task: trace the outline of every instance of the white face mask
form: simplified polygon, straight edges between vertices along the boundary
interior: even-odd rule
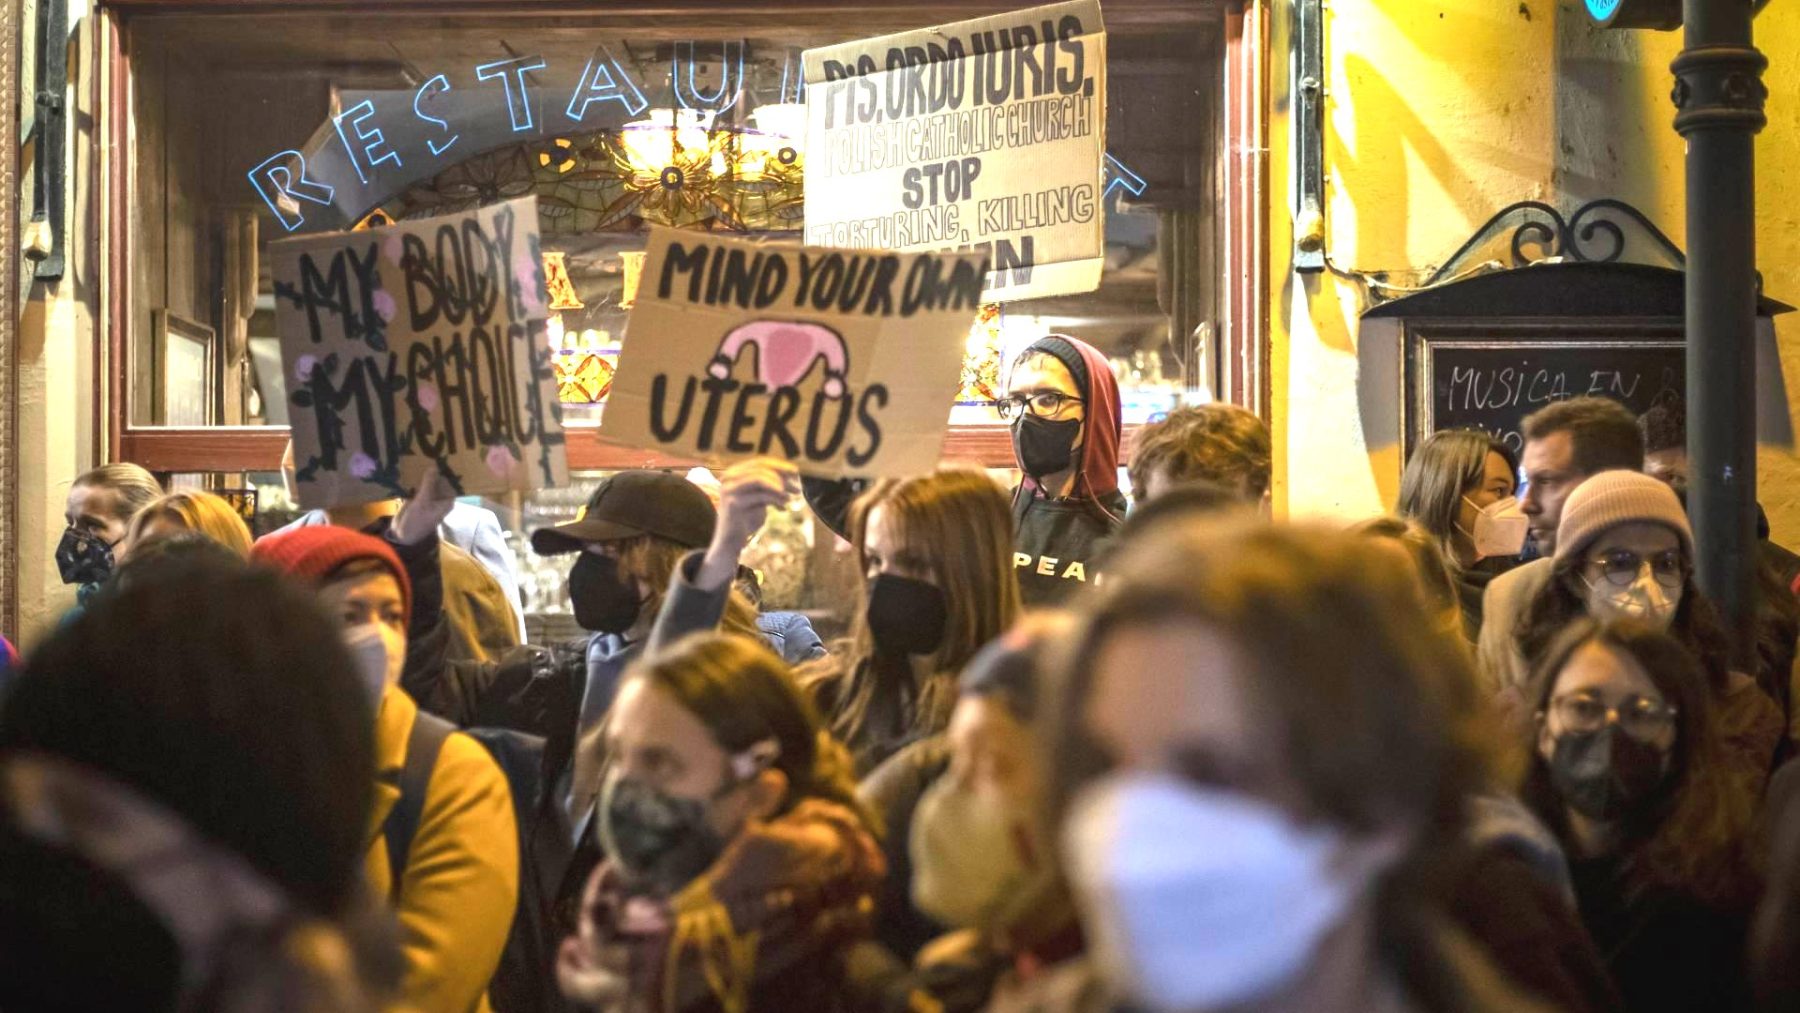
[[[1078,794],[1063,833],[1069,872],[1101,971],[1110,984],[1157,1011],[1228,1007],[1267,996],[1299,976],[1325,936],[1341,922],[1374,870],[1351,876],[1336,869],[1346,850],[1342,838],[1329,828],[1300,826],[1274,806],[1233,792],[1204,788],[1163,775],[1113,775],[1096,782]]]
[[[1481,557],[1516,556],[1522,552],[1529,529],[1529,518],[1521,512],[1520,501],[1515,496],[1509,496],[1478,509],[1473,529],[1469,534],[1476,554]],[[1464,495],[1463,500],[1473,506],[1474,502]]]
[[[1673,595],[1654,579],[1650,563],[1645,561],[1632,585],[1620,587],[1605,579],[1590,581],[1582,577],[1588,589],[1588,611],[1595,619],[1627,618],[1649,623],[1665,631],[1672,623],[1679,601],[1679,592]]]
[[[372,706],[378,710],[389,681],[391,662],[387,640],[377,623],[366,623],[347,628],[344,633],[344,641],[355,661],[358,674]]]

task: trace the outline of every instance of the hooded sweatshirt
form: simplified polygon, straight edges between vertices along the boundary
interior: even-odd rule
[[[1119,390],[1108,362],[1097,349],[1077,339],[1051,334],[1031,344],[1019,358],[1043,352],[1063,363],[1074,379],[1085,406],[1085,424],[1074,483],[1067,497],[1057,498],[1027,474],[1012,495],[1015,536],[1014,564],[1024,602],[1029,607],[1054,605],[1085,583],[1096,583],[1099,575],[1093,568],[1103,542],[1118,528],[1127,511],[1117,480],[1122,430]]]

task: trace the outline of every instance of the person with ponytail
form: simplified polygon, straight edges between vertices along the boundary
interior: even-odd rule
[[[867,943],[871,902],[885,869],[873,821],[856,799],[848,756],[828,732],[784,664],[760,641],[733,634],[704,632],[647,655],[627,670],[602,733],[581,748],[595,751],[603,772],[596,833],[606,858],[590,879],[582,904],[579,932],[563,944],[557,972],[564,994],[576,1002],[607,1011],[658,1013],[694,1010],[835,1012],[857,1006],[852,956]]]

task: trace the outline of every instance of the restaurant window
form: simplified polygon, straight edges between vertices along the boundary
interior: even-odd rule
[[[606,445],[597,436],[651,224],[798,241],[805,208],[802,49],[1006,10],[1006,3],[864,6],[717,5],[639,13],[623,2],[596,14],[457,7],[455,12],[371,11],[366,4],[288,11],[271,2],[196,15],[140,0],[114,11],[119,54],[108,127],[122,158],[110,183],[124,212],[110,227],[123,255],[109,291],[118,454],[160,471],[276,474],[288,419],[268,244],[284,236],[422,217],[535,193],[554,314],[549,328],[573,467],[590,484],[602,470],[645,465],[689,467]],[[1250,148],[1247,118],[1231,114],[1231,94],[1253,82],[1257,66],[1237,1],[1108,0],[1104,273],[1098,289],[1085,294],[989,303],[973,324],[945,456],[999,468],[1010,462],[1005,428],[991,406],[1012,355],[1044,332],[1072,333],[1103,349],[1119,377],[1128,427],[1179,404],[1231,391],[1230,364],[1258,355],[1260,311],[1232,303],[1234,285],[1256,273],[1257,188],[1233,179],[1251,162],[1225,153]],[[483,102],[503,126],[531,119],[508,80],[562,94],[607,59],[642,100],[612,104],[583,131],[504,130],[504,137],[431,134],[438,162],[408,168],[405,183],[322,204],[270,196],[255,173],[277,155],[380,129],[435,129],[454,120],[436,100]],[[580,486],[491,502],[517,540],[522,532],[580,504]],[[410,126],[365,117],[368,96],[405,96]],[[263,484],[265,509],[282,505],[279,483]],[[820,563],[803,580],[825,581]]]

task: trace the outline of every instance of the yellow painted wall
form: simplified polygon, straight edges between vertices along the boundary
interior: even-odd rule
[[[1679,33],[1610,32],[1594,28],[1572,0],[1331,0],[1327,9],[1327,242],[1332,272],[1304,276],[1292,272],[1291,84],[1286,70],[1292,11],[1276,4],[1270,82],[1273,407],[1279,441],[1277,503],[1296,516],[1362,517],[1393,505],[1401,464],[1397,431],[1364,431],[1358,407],[1358,316],[1365,304],[1359,272],[1386,272],[1399,284],[1442,262],[1495,211],[1517,200],[1538,199],[1568,211],[1591,199],[1614,196],[1638,207],[1684,247],[1683,141],[1673,132],[1669,64],[1682,45]],[[1800,300],[1800,5],[1774,3],[1757,22],[1758,44],[1775,62],[1768,77],[1770,126],[1759,140],[1759,256],[1769,295],[1790,301]],[[1779,538],[1800,543],[1800,456],[1767,448],[1761,455],[1762,494]],[[1800,391],[1800,318],[1778,323],[1789,389]]]

